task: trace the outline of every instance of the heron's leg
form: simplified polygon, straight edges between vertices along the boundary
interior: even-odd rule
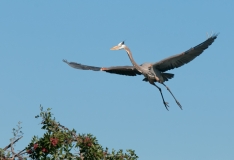
[[[150,84],[151,84],[158,88],[160,92],[162,99],[166,109],[169,111],[168,108],[169,107],[168,102],[165,102],[162,92],[160,87],[158,87],[155,83],[151,82],[153,83],[150,82]]]
[[[181,105],[177,100],[173,94],[170,90],[169,87],[168,87],[163,83],[162,83],[167,89],[171,94],[175,100],[178,105],[181,109],[182,111],[182,106]]]

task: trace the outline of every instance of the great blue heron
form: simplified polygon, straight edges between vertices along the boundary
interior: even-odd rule
[[[198,56],[206,49],[212,44],[217,37],[217,34],[213,34],[215,35],[210,36],[207,40],[196,46],[184,52],[167,58],[155,63],[144,63],[140,65],[137,64],[134,60],[132,56],[132,54],[130,50],[124,43],[124,41],[120,43],[116,46],[112,47],[111,50],[119,50],[123,49],[126,51],[133,66],[125,66],[103,67],[97,67],[84,65],[74,62],[69,62],[66,60],[62,60],[70,66],[77,69],[88,70],[99,71],[103,71],[122,75],[133,76],[139,75],[143,74],[145,78],[142,80],[148,82],[158,88],[160,92],[163,102],[167,110],[169,106],[167,102],[165,102],[160,86],[159,88],[155,83],[156,82],[160,83],[165,86],[170,93],[173,97],[179,107],[182,109],[182,107],[168,87],[163,83],[174,77],[174,74],[168,73],[164,73],[165,71],[180,67],[181,66],[187,63],[188,63]]]

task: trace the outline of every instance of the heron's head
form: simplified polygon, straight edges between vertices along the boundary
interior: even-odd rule
[[[111,48],[110,50],[120,50],[125,48],[127,46],[124,45],[124,41],[121,42],[117,45]]]

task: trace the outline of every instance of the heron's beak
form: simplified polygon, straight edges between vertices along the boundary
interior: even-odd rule
[[[110,49],[111,50],[119,50],[119,46],[115,46]]]

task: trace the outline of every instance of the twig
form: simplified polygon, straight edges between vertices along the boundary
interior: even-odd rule
[[[13,142],[8,145],[3,149],[4,151],[11,147],[11,145],[12,145],[22,138],[24,136],[22,136],[20,137]]]

